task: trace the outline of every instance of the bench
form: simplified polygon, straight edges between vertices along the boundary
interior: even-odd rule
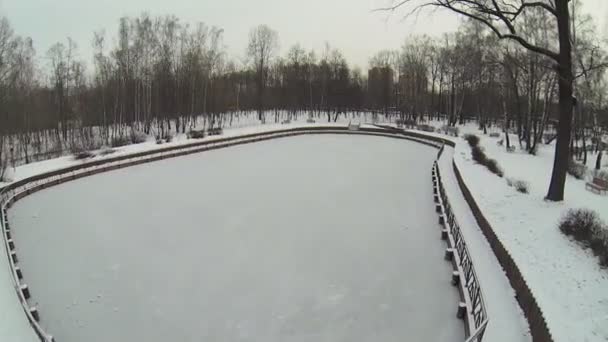
[[[214,135],[221,135],[223,133],[223,129],[221,127],[218,127],[214,128],[210,128],[207,130],[207,134],[211,136]]]
[[[514,152],[516,149],[516,147],[512,145],[507,148],[507,152]]]
[[[348,128],[348,130],[354,131],[358,131],[360,127],[360,124],[349,123]]]
[[[595,176],[591,182],[587,182],[585,187],[593,192],[595,192],[599,194],[603,193],[607,193],[605,192],[608,191],[608,181],[604,179]]]

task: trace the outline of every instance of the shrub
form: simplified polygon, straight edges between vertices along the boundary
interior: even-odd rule
[[[570,209],[562,218],[559,224],[559,229],[565,234],[572,237],[576,240],[584,243],[587,245],[590,243],[593,231],[598,231],[603,228],[603,223],[596,212],[588,209]]]
[[[86,159],[94,157],[94,154],[90,151],[81,151],[73,153],[73,155],[74,159],[79,160]]]
[[[487,158],[483,149],[484,148],[478,147],[480,146],[476,146],[472,148],[472,156],[473,160],[480,164],[485,165],[487,160]]]
[[[107,146],[103,146],[99,153],[102,156],[108,155],[114,153],[116,150]]]
[[[486,161],[485,166],[493,173],[499,176],[499,177],[503,177],[504,175],[504,173],[502,169],[499,165],[497,161],[494,159],[486,159]]]
[[[124,136],[120,136],[112,138],[111,143],[111,147],[119,147],[127,145],[131,144],[130,143],[130,141],[128,137]]]
[[[205,137],[205,131],[203,130],[196,130],[192,129],[187,133],[187,137],[189,138],[196,139],[200,139]]]
[[[598,258],[601,266],[608,266],[608,229],[600,219],[597,213],[591,210],[585,209],[570,209],[562,219],[559,226],[560,230],[565,234],[572,237],[576,240],[581,242],[585,247],[589,247]]]
[[[478,146],[480,141],[479,137],[473,134],[466,134],[464,137],[464,138],[472,148],[476,147]]]
[[[145,142],[147,139],[147,135],[144,133],[133,129],[131,130],[130,139],[131,143],[136,144]]]
[[[599,256],[602,264],[605,265],[608,260],[608,230],[605,226],[603,227],[596,228],[591,231],[591,238],[589,242],[589,247],[591,248],[595,255]]]
[[[164,141],[168,143],[172,141],[173,137],[170,133],[166,133],[163,138]]]
[[[441,127],[441,131],[443,131],[443,133],[447,135],[452,136],[458,137],[459,135],[459,128],[457,127],[445,125]]]
[[[409,119],[407,119],[403,121],[404,126],[409,127],[416,127],[417,124],[415,120]]]
[[[427,124],[420,124],[422,125],[418,125],[417,128],[419,130],[427,132],[435,132],[435,128],[434,127]]]
[[[568,173],[577,179],[584,179],[586,172],[586,168],[584,165],[574,162],[576,161],[570,160],[568,166]]]
[[[512,178],[507,178],[507,184],[512,187],[513,187],[519,192],[525,194],[529,193],[529,184],[525,181]]]

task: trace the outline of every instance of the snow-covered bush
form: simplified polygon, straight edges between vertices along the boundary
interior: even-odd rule
[[[586,172],[586,168],[584,165],[574,162],[576,161],[570,160],[568,166],[568,173],[577,179],[584,179],[585,177]]]
[[[133,129],[131,130],[130,139],[131,143],[136,144],[145,142],[147,139],[147,135],[144,133]]]
[[[88,149],[84,147],[80,144],[80,143],[76,142],[70,146],[70,151],[74,159],[78,160],[90,158],[94,157],[94,153],[93,153]]]
[[[200,139],[205,137],[205,131],[203,130],[196,130],[192,129],[187,133],[187,137],[189,138],[196,139]]]
[[[441,127],[441,131],[446,135],[458,137],[460,132],[458,127],[445,125]]]
[[[590,247],[596,256],[597,255],[600,259],[600,263],[604,266],[608,266],[608,228],[604,226],[594,230],[591,233]]]
[[[95,156],[94,152],[83,150],[82,151],[74,152],[72,154],[74,159],[79,160],[81,160],[91,158]]]
[[[529,186],[528,182],[525,181],[512,178],[507,178],[507,184],[510,186],[515,188],[518,192],[526,194],[529,193]]]
[[[472,148],[476,147],[478,146],[480,141],[479,137],[473,134],[466,134],[464,137],[464,138]]]
[[[570,209],[562,219],[559,226],[560,230],[565,234],[571,236],[582,243],[584,247],[589,247],[599,259],[601,265],[608,266],[608,228],[601,220],[596,212],[586,209]]]
[[[124,136],[116,136],[118,137],[113,137],[111,141],[111,146],[114,147],[119,147],[127,145],[131,144],[130,143],[130,141],[128,137]]]
[[[493,173],[499,176],[499,177],[503,177],[504,176],[504,172],[495,159],[486,159],[485,166]]]
[[[483,149],[479,146],[474,146],[471,151],[473,160],[480,164],[485,165],[487,160],[487,158]]]
[[[422,131],[429,132],[434,132],[435,130],[435,128],[434,127],[427,124],[421,124],[417,126],[417,129]]]
[[[105,147],[102,147],[99,153],[102,156],[108,155],[113,153],[117,150],[115,150],[112,148],[107,146],[103,146]]]
[[[565,234],[571,237],[588,245],[591,240],[593,230],[594,231],[598,231],[603,228],[604,224],[601,220],[599,216],[595,211],[587,209],[570,209],[562,218],[559,224],[559,229]]]

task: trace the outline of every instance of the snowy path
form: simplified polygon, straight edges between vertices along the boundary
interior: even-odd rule
[[[43,326],[61,342],[100,341],[215,341],[401,341],[406,340],[463,341],[463,323],[454,317],[459,294],[449,283],[452,266],[443,260],[444,244],[440,239],[428,175],[436,150],[408,141],[362,136],[305,136],[240,146],[133,167],[70,182],[24,198],[10,212],[16,242],[20,247],[20,262],[41,312]]]
[[[443,182],[449,199],[472,257],[477,275],[479,276],[490,321],[484,337],[484,341],[501,342],[522,342],[531,341],[527,322],[515,298],[515,294],[502,268],[476,221],[459,187],[452,165],[454,149],[446,148],[439,164]]]

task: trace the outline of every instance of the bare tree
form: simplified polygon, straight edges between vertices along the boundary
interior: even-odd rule
[[[558,77],[559,91],[559,122],[553,169],[548,193],[546,199],[554,201],[562,201],[564,197],[564,192],[569,156],[569,145],[571,137],[574,101],[573,94],[573,63],[571,33],[570,29],[571,23],[569,4],[570,0],[539,1],[473,0],[400,0],[388,9],[393,10],[405,5],[413,5],[415,11],[427,7],[435,7],[444,8],[482,23],[493,32],[499,39],[514,41],[530,51],[543,55],[553,60]],[[538,11],[547,13],[552,20],[558,33],[558,41],[547,45],[538,44],[522,33],[522,21],[526,16]]]
[[[259,121],[264,121],[263,113],[264,107],[264,93],[266,86],[267,75],[270,62],[278,50],[278,33],[265,25],[260,25],[250,30],[248,49],[247,47],[247,52],[251,59],[256,73],[258,95],[257,96],[258,106],[257,104],[258,114]]]

